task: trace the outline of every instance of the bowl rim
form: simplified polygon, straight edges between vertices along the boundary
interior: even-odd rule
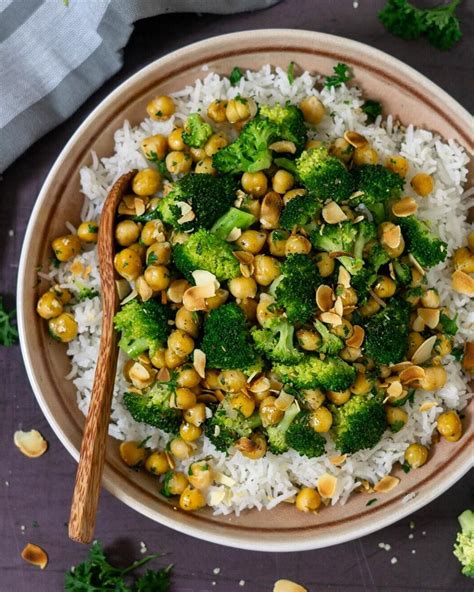
[[[395,67],[403,76],[432,89],[433,93],[442,99],[447,110],[454,113],[458,118],[468,121],[471,117],[468,111],[440,87],[410,66],[382,51],[360,42],[339,36],[301,29],[270,29],[247,30],[215,36],[184,46],[153,61],[123,81],[98,104],[79,126],[60,152],[42,185],[29,219],[22,246],[17,281],[17,309],[19,340],[23,359],[28,378],[36,399],[44,415],[57,437],[77,462],[80,452],[55,419],[38,382],[26,342],[26,330],[23,305],[26,275],[27,252],[33,239],[34,226],[49,189],[58,171],[68,156],[70,149],[100,114],[106,111],[110,103],[154,69],[171,60],[176,61],[190,53],[204,49],[208,50],[210,45],[224,45],[228,41],[254,34],[269,41],[282,36],[287,40],[293,38],[300,46],[312,42],[342,44],[345,50],[352,50],[355,56],[362,54]],[[104,474],[103,485],[110,493],[130,507],[151,519],[170,528],[209,542],[249,550],[275,552],[303,551],[332,546],[375,532],[415,512],[443,493],[464,475],[474,463],[468,456],[449,472],[443,482],[425,491],[407,504],[399,504],[392,516],[380,517],[364,525],[350,526],[345,532],[320,535],[297,541],[267,540],[263,549],[259,540],[245,534],[241,535],[212,531],[190,524],[183,524],[178,513],[174,519],[163,515],[127,494]]]

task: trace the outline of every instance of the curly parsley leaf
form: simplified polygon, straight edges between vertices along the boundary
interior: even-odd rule
[[[364,102],[361,108],[363,112],[367,115],[367,123],[373,123],[378,116],[382,114],[382,106],[380,102],[373,100],[369,99]]]
[[[242,71],[239,67],[234,67],[229,77],[230,82],[232,86],[236,86],[244,75]]]
[[[459,19],[456,17],[455,12],[460,0],[454,0],[449,5],[436,7],[432,9],[424,11],[425,29],[425,33],[428,40],[435,48],[445,51],[451,48],[462,36]]]
[[[350,70],[349,66],[343,63],[339,63],[333,67],[334,74],[330,76],[325,76],[324,88],[338,87],[352,79],[353,75]]]
[[[145,574],[136,581],[132,592],[168,592],[170,588],[171,565],[159,571],[147,570]]]
[[[4,306],[3,301],[0,295],[0,345],[8,347],[16,343],[18,338],[18,332],[17,328],[15,324],[15,310],[7,311]]]
[[[443,329],[444,333],[452,336],[456,335],[458,330],[457,319],[457,313],[452,319],[444,313],[440,313],[440,323]]]

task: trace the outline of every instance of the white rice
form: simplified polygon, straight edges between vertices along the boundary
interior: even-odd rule
[[[346,129],[362,132],[378,152],[382,163],[386,156],[399,153],[409,160],[410,168],[404,193],[417,199],[420,216],[431,221],[451,253],[465,242],[469,227],[466,217],[469,206],[473,204],[473,189],[463,195],[463,185],[466,181],[468,158],[463,149],[452,140],[446,141],[431,132],[409,126],[405,129],[389,116],[384,123],[379,116],[374,125],[367,125],[361,107],[364,101],[361,90],[353,86],[319,91],[313,87],[318,78],[306,72],[290,85],[283,70],[265,66],[257,72],[248,71],[235,88],[228,81],[213,72],[173,95],[177,106],[175,115],[165,123],[146,119],[134,128],[126,121],[115,134],[115,151],[112,156],[100,159],[93,152],[91,165],[80,170],[81,186],[85,197],[82,220],[98,220],[103,203],[112,184],[119,176],[133,168],[143,168],[149,165],[139,149],[141,140],[151,134],[169,134],[175,124],[182,124],[188,114],[197,111],[205,113],[209,103],[216,99],[231,98],[237,95],[252,96],[259,102],[272,104],[289,100],[296,103],[309,94],[318,96],[327,108],[327,115],[309,137],[325,140],[341,137]],[[296,493],[298,485],[314,486],[318,477],[327,472],[337,476],[338,486],[331,503],[345,503],[351,492],[365,480],[374,483],[390,472],[394,463],[402,461],[406,447],[414,441],[429,445],[437,417],[445,408],[462,410],[469,398],[468,381],[452,357],[448,355],[446,368],[448,375],[447,385],[435,393],[416,392],[413,407],[407,404],[408,422],[399,433],[388,432],[374,448],[351,455],[341,467],[335,467],[328,459],[338,452],[329,438],[326,456],[310,460],[291,451],[280,456],[268,455],[257,461],[247,459],[237,452],[228,456],[217,451],[206,438],[196,449],[196,456],[181,465],[182,470],[197,458],[212,456],[216,472],[221,473],[221,483],[210,488],[207,496],[217,514],[238,513],[252,507],[270,509]],[[71,307],[80,328],[77,338],[69,344],[67,353],[71,358],[71,370],[67,377],[77,387],[77,404],[83,413],[87,412],[92,387],[100,337],[101,311],[99,297],[94,297]],[[154,428],[135,422],[120,402],[127,387],[121,371],[125,359],[120,356],[109,433],[117,439],[141,440],[149,436],[148,446],[161,447],[168,441],[167,435]],[[451,291],[449,266],[440,265],[429,272],[429,283],[439,291],[442,303],[458,314],[459,332],[455,340],[459,343],[474,339],[474,314],[469,298]],[[50,270],[46,277],[77,293],[80,287],[100,288],[95,247],[76,257],[90,271],[86,279],[80,278],[81,286],[71,271],[72,261]],[[430,173],[435,181],[435,191],[427,198],[419,198],[410,187],[410,178],[419,171]],[[437,405],[422,413],[418,411],[420,404],[427,401],[435,401]]]

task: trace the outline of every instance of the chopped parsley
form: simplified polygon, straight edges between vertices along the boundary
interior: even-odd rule
[[[366,505],[366,506],[370,506],[377,502],[378,500],[377,498],[373,498],[367,502]]]
[[[410,465],[406,462],[404,462],[401,466],[402,470],[407,474],[409,473],[411,469]]]
[[[464,347],[459,345],[457,346],[456,346],[452,349],[451,354],[458,362],[462,362],[464,357]]]
[[[16,343],[18,338],[18,331],[15,322],[15,310],[7,311],[4,306],[2,298],[0,295],[0,345],[8,347]]]
[[[148,436],[138,443],[137,448],[146,448],[148,442],[151,438],[151,436]]]
[[[363,112],[367,115],[367,123],[373,123],[378,116],[382,114],[382,106],[380,102],[369,99],[364,102],[361,108]]]
[[[442,312],[440,315],[440,323],[442,326],[444,332],[448,335],[456,335],[458,330],[457,319],[457,313],[452,319]]]
[[[329,88],[333,87],[336,88],[347,82],[354,77],[350,70],[349,66],[343,63],[339,63],[333,67],[334,74],[330,76],[325,77],[324,87]]]
[[[234,67],[229,77],[230,82],[232,86],[236,86],[244,75],[242,71],[239,67]]]
[[[59,259],[56,258],[58,257],[50,257],[49,260],[51,265],[56,268],[60,268],[59,267],[61,263]],[[60,253],[60,251],[57,251],[55,252]]]
[[[81,302],[85,300],[94,298],[98,296],[100,292],[92,288],[85,287],[81,288],[77,296],[77,299]]]
[[[287,74],[288,80],[290,85],[292,85],[295,79],[294,69],[295,67],[295,62],[292,61],[288,66],[287,70]]]

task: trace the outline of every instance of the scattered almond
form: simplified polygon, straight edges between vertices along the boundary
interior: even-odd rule
[[[401,240],[402,234],[401,236],[401,231],[400,226],[394,225],[384,230],[382,237],[382,242],[389,247],[394,249],[399,247]]]
[[[191,284],[185,279],[178,279],[173,281],[172,281],[166,293],[169,300],[174,303],[182,303],[184,294],[187,289],[191,287]]]
[[[408,257],[413,266],[419,271],[422,276],[426,275],[426,273],[424,269],[415,257],[410,253],[409,253]]]
[[[164,367],[159,370],[159,371],[157,375],[157,379],[161,382],[169,382],[171,378],[171,375],[168,368]]]
[[[389,475],[382,478],[379,482],[374,485],[374,491],[381,493],[385,493],[390,491],[396,487],[401,480],[393,476]]]
[[[424,341],[417,349],[413,355],[411,359],[412,363],[416,365],[422,364],[428,360],[431,356],[433,349],[437,339],[435,334]]]
[[[389,367],[391,371],[396,373],[401,371],[407,368],[412,366],[412,362],[408,361],[403,361]]]
[[[274,585],[273,592],[308,592],[306,588],[292,581],[284,579],[279,579],[281,580],[276,581]]]
[[[353,332],[351,336],[346,340],[346,345],[350,347],[356,348],[360,348],[364,340],[365,335],[365,331],[362,327],[358,325],[353,325]]]
[[[417,316],[414,321],[413,320],[412,327],[413,331],[420,332],[424,331],[425,327],[425,323],[421,316]]]
[[[425,377],[425,371],[421,366],[413,365],[401,371],[399,376],[401,384],[408,384],[414,381],[420,380]]]
[[[464,272],[460,270],[456,270],[452,275],[452,289],[458,293],[463,294],[469,296],[474,296],[474,278]]]
[[[416,213],[417,209],[417,204],[415,200],[411,197],[407,196],[394,203],[392,207],[392,211],[395,216],[400,217],[407,217]]]
[[[282,390],[279,395],[276,399],[274,403],[274,404],[276,408],[282,410],[280,411],[285,411],[293,402],[295,398],[294,396],[289,394]]]
[[[353,131],[346,131],[344,134],[344,138],[348,143],[356,148],[361,148],[367,146],[369,143],[367,139],[362,135],[357,132]]]
[[[264,197],[261,204],[260,217],[260,222],[263,229],[272,229],[277,227],[283,205],[282,197],[277,193],[273,191],[269,191]]]
[[[187,310],[192,311],[206,310],[207,307],[205,299],[215,295],[215,287],[212,283],[204,286],[194,286],[186,290],[183,295],[183,305]]]
[[[419,408],[419,412],[425,412],[438,405],[437,404],[437,403],[433,401],[426,401],[422,403]]]
[[[31,564],[39,567],[43,570],[47,566],[48,562],[48,556],[46,552],[39,546],[34,544],[28,543],[24,548],[21,553],[21,558],[27,562]]]
[[[240,263],[239,268],[242,276],[246,278],[250,278],[253,274],[255,269],[253,264],[249,265],[242,263]]]
[[[119,300],[121,301],[130,293],[131,289],[131,287],[128,281],[122,278],[123,279],[117,280],[115,281],[117,293]]]
[[[212,287],[211,289],[210,286],[214,286],[214,293],[206,297],[214,296],[216,290],[220,288],[220,284],[215,275],[208,271],[202,270],[196,270],[192,272],[192,276],[197,287],[198,286],[205,286],[209,287],[209,291],[212,291]]]
[[[331,287],[327,285],[323,284],[318,287],[316,291],[316,302],[318,307],[321,311],[326,312],[330,310],[333,306],[334,298],[334,293]]]
[[[439,323],[440,317],[440,310],[431,308],[417,308],[417,312],[427,326],[432,329],[435,329]]]
[[[322,216],[326,223],[331,224],[336,224],[340,222],[348,220],[347,216],[341,208],[336,202],[332,201],[323,207],[322,212]]]
[[[278,141],[273,143],[268,147],[272,150],[278,153],[288,153],[292,154],[296,153],[296,146],[293,142],[289,141]]]
[[[320,315],[320,319],[322,322],[330,324],[334,326],[338,326],[342,324],[342,318],[338,315],[332,312],[324,312]]]
[[[338,295],[334,304],[333,310],[337,315],[341,317],[344,313],[344,308],[342,298]]]
[[[329,456],[329,460],[333,465],[337,466],[341,466],[345,462],[347,458],[347,454],[342,454],[344,455],[338,455],[330,457]]]
[[[340,266],[338,276],[338,284],[342,285],[345,288],[349,288],[351,285],[351,276],[347,270],[342,266]]]
[[[244,251],[234,251],[233,253],[234,257],[236,257],[239,262],[246,265],[252,265],[254,262],[254,256],[252,253]]]
[[[242,234],[242,230],[240,228],[236,227],[234,227],[229,234],[226,239],[227,242],[233,242],[237,240]]]
[[[24,455],[30,458],[36,458],[42,456],[46,451],[48,447],[48,444],[39,431],[33,429],[28,432],[26,432],[19,430],[14,433],[14,444]]]
[[[134,200],[134,206],[136,214],[136,215],[140,216],[144,214],[146,210],[146,206],[143,200],[144,199],[136,198]]]
[[[138,296],[137,290],[133,289],[131,291],[120,303],[122,306],[134,299]]]
[[[392,382],[391,382],[388,387],[386,392],[390,400],[396,400],[400,398],[403,394],[403,387],[400,381],[396,380]]]
[[[383,308],[384,308],[387,306],[386,302],[382,299],[371,289],[369,289],[369,292],[372,298]]]
[[[195,349],[193,355],[193,365],[196,371],[201,378],[205,378],[206,355],[203,351],[199,349]]]
[[[263,374],[251,381],[249,388],[250,391],[256,393],[261,393],[269,390],[271,385],[270,380]]]
[[[146,281],[144,276],[139,276],[135,282],[135,286],[138,294],[144,302],[150,300],[153,295],[153,290]]]
[[[320,495],[324,498],[329,499],[333,497],[336,491],[337,485],[337,479],[335,476],[328,473],[324,473],[317,481],[316,486]]]

